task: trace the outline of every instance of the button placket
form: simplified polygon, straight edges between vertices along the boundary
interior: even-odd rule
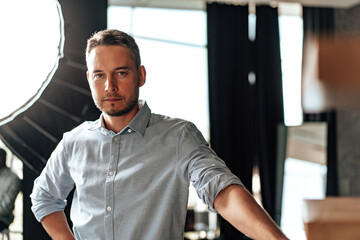
[[[110,150],[110,156],[106,179],[105,188],[105,193],[106,197],[105,208],[106,213],[105,214],[105,223],[108,228],[109,228],[110,232],[112,232],[114,227],[113,218],[114,193],[113,188],[114,190],[114,181],[116,173],[117,165],[120,152],[120,135],[116,135],[112,137],[110,144],[111,145]],[[105,239],[112,239],[113,236],[109,233],[109,236]]]
[[[108,175],[109,177],[113,177],[115,174],[117,164],[117,160],[119,152],[120,142],[120,136],[114,136],[112,142],[112,158],[109,167],[108,171]]]

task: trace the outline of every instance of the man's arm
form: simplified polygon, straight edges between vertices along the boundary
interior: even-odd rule
[[[278,240],[283,239],[288,239],[276,224],[264,210],[258,204],[249,192],[243,187],[239,185],[230,185],[220,192],[215,199],[214,203],[214,207],[220,214],[224,218],[240,231],[252,239],[261,240],[261,239],[268,240],[274,239]]]
[[[58,211],[60,212],[55,212],[45,216],[41,222],[44,228],[53,240],[75,240],[75,238],[69,226],[64,212]]]

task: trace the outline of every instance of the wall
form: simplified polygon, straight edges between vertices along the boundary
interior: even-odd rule
[[[338,167],[339,189],[339,194],[342,196],[360,196],[360,184],[358,184],[358,178],[360,171],[360,150],[359,146],[360,142],[360,108],[358,109],[345,109],[337,110],[337,131],[338,139],[337,137],[338,147]],[[335,27],[337,33],[346,34],[360,34],[360,4],[350,9],[341,9],[335,10]]]

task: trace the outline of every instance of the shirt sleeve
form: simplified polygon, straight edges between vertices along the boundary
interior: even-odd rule
[[[68,158],[66,152],[64,145],[64,138],[58,145],[52,154],[47,163],[45,167],[39,177],[34,181],[34,185],[32,194],[30,195],[32,203],[32,210],[36,218],[40,222],[46,216],[54,212],[63,211],[67,203],[66,199],[69,193],[74,187],[74,182],[70,175],[69,170],[67,163]]]
[[[214,201],[219,192],[228,186],[235,184],[243,186],[239,178],[232,173],[226,165],[224,161],[217,156],[215,152],[211,149],[199,130],[198,130],[194,124],[188,123],[183,129],[179,138],[179,147],[178,157],[185,175],[189,178],[196,190],[198,195],[207,206],[210,211],[217,212],[215,208],[213,207]]]

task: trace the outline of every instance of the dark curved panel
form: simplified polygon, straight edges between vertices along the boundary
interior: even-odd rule
[[[78,1],[64,0],[60,2],[63,13],[65,25],[65,35],[64,58],[60,60],[58,69],[53,78],[37,102],[27,110],[18,116],[12,121],[0,127],[0,134],[6,145],[23,161],[33,165],[30,169],[36,169],[36,172],[40,172],[43,168],[43,164],[38,164],[49,157],[56,145],[60,140],[64,132],[70,130],[85,120],[93,120],[99,117],[99,111],[94,105],[86,78],[86,68],[84,55],[87,39],[93,32],[106,28],[107,6],[107,1],[88,1],[84,0]],[[22,141],[19,141],[19,136]]]
[[[58,68],[53,78],[38,100],[28,109],[10,122],[0,127],[0,137],[6,145],[24,164],[23,194],[24,196],[24,231],[23,233],[24,239],[50,239],[39,224],[35,219],[30,209],[31,205],[29,196],[32,190],[33,182],[45,165],[47,160],[61,138],[63,133],[73,128],[86,120],[93,120],[98,118],[100,113],[93,103],[86,77],[86,68],[84,56],[87,38],[94,32],[106,28],[107,20],[107,0],[59,0],[62,10],[64,20],[65,34],[64,57],[60,60]]]

